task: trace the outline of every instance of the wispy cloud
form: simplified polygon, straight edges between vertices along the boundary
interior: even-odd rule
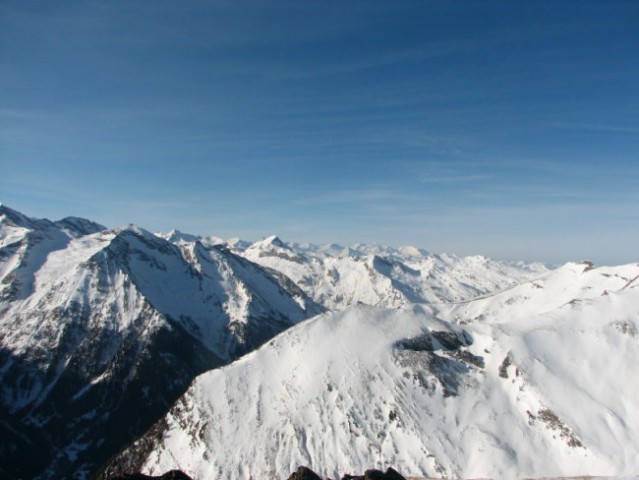
[[[367,189],[340,190],[309,197],[298,198],[294,202],[300,205],[319,204],[333,204],[359,202],[384,201],[406,199],[406,195],[395,192],[385,188],[371,188]]]
[[[3,175],[0,179],[0,185],[6,195],[23,197],[25,196],[37,198],[51,202],[67,202],[77,200],[81,195],[77,188],[70,182],[64,182],[59,179],[55,182],[51,182],[51,177],[47,175],[43,175],[38,172],[34,172],[27,175],[13,174]]]
[[[554,122],[550,125],[556,128],[563,129],[593,131],[617,133],[639,134],[639,127],[626,125],[612,124],[581,123],[575,122]]]
[[[50,118],[50,114],[46,112],[42,111],[33,110],[27,109],[21,109],[1,108],[0,106],[0,121],[4,119],[11,120],[19,119],[22,120],[45,120]]]

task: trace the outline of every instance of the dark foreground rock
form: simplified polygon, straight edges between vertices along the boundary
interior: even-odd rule
[[[304,466],[299,466],[296,472],[292,473],[288,480],[323,480],[316,473],[309,468]]]
[[[385,472],[373,469],[367,471],[362,475],[353,475],[347,474],[342,477],[342,480],[406,480],[404,477],[392,468],[388,468]],[[121,475],[110,477],[107,480],[194,480],[180,470],[173,470],[158,477],[150,476],[139,473],[137,474]],[[301,465],[296,471],[291,474],[288,480],[324,480],[309,468]]]
[[[194,480],[180,470],[172,470],[158,477],[145,475],[140,473],[127,475],[122,475],[113,477],[109,480]]]
[[[347,474],[342,477],[342,480],[405,480],[405,478],[395,470],[389,467],[385,472],[378,470],[372,469],[365,472],[363,476],[359,475],[351,475]]]
[[[388,468],[385,473],[384,471],[374,469],[366,470],[364,475],[357,475],[345,474],[341,480],[407,480],[393,468]],[[296,472],[292,473],[288,480],[324,480],[308,467],[300,466]]]

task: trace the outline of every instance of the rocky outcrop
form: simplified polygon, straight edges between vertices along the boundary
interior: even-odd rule
[[[473,344],[473,340],[470,334],[464,330],[456,331],[438,331],[432,330],[412,338],[404,339],[395,343],[395,358],[399,366],[406,369],[405,375],[411,376],[427,390],[434,393],[437,384],[442,385],[444,396],[457,396],[471,369],[483,369],[485,365],[483,357],[472,354],[467,348]]]
[[[321,477],[309,468],[304,466],[300,466],[297,470],[291,474],[288,480],[322,480]]]
[[[390,467],[384,472],[379,470],[373,469],[365,471],[364,475],[353,475],[347,474],[342,477],[342,480],[405,480],[405,478],[395,470]]]

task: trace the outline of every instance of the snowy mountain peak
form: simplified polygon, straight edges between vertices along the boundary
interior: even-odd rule
[[[12,209],[4,204],[0,204],[0,222],[4,223],[7,222],[15,227],[30,228],[28,229],[36,228],[38,224],[49,222],[45,220],[33,219],[17,211]]]
[[[284,243],[277,235],[272,235],[253,243],[250,248],[261,249],[267,248],[274,247],[286,249],[290,249],[289,246]]]
[[[402,246],[398,248],[399,253],[408,257],[418,258],[429,255],[427,251],[414,246]]]
[[[243,251],[250,247],[252,243],[241,239],[238,237],[234,237],[229,239],[224,242],[225,243],[232,248],[237,251]]]
[[[16,216],[14,217],[29,218],[22,214],[12,209],[4,203],[0,203],[0,215],[4,215],[9,217]]]
[[[90,472],[151,425],[186,388],[195,375],[230,361],[251,350],[296,323],[324,311],[287,278],[219,248],[206,248],[197,241],[178,246],[133,225],[81,236],[97,226],[74,218],[54,223],[47,220],[35,220],[3,207],[0,224],[0,386],[0,478],[86,478]]]
[[[93,234],[102,231],[107,230],[107,227],[87,219],[79,217],[66,217],[53,223],[56,225],[72,237],[76,237]]]
[[[201,375],[150,435],[139,441],[147,446],[146,454],[136,459],[146,473],[155,474],[179,467],[195,478],[284,478],[299,465],[306,465],[325,476],[335,477],[341,472],[393,466],[408,476],[458,478],[522,478],[631,475],[639,471],[638,447],[639,405],[633,401],[639,391],[639,380],[634,373],[639,367],[639,286],[617,290],[625,278],[636,278],[639,268],[633,265],[587,272],[579,289],[589,300],[561,306],[565,294],[555,290],[560,283],[577,294],[573,286],[564,284],[570,269],[547,275],[544,285],[534,283],[466,304],[442,306],[412,306],[394,311],[359,305],[310,319],[280,334],[261,348],[229,366]],[[473,311],[484,316],[473,321],[466,315]],[[513,308],[522,313],[513,317]]]
[[[131,234],[145,239],[151,242],[156,242],[159,240],[166,242],[166,240],[155,235],[149,231],[137,225],[131,223],[111,230],[117,234],[115,235],[121,235],[125,236]]]
[[[176,229],[171,229],[168,233],[164,233],[158,232],[155,235],[168,241],[172,243],[193,242],[201,240],[202,237],[195,235],[182,232]]]

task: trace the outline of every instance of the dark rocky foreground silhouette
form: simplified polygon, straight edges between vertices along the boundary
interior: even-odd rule
[[[140,473],[107,477],[107,480],[217,480],[215,479],[194,479],[179,470],[173,470],[161,476],[149,476]],[[385,472],[373,469],[365,471],[364,475],[356,475],[346,474],[342,476],[341,480],[405,480],[407,479],[392,468],[388,468]],[[301,466],[289,476],[288,480],[332,480],[330,479],[324,479],[307,467]],[[578,477],[557,477],[549,478],[546,480],[639,480],[639,476],[603,477],[580,476]]]
[[[160,476],[150,476],[139,473],[125,475],[121,475],[110,477],[110,480],[193,480],[191,477],[179,470],[172,470]]]
[[[108,480],[206,480],[204,479],[193,479],[181,471],[177,470],[173,470],[161,476],[150,476],[139,473],[109,477]],[[363,475],[357,475],[345,474],[341,480],[405,480],[404,477],[392,468],[388,468],[385,473],[379,470],[367,470]],[[324,480],[308,467],[300,466],[296,471],[291,474],[288,480]]]

